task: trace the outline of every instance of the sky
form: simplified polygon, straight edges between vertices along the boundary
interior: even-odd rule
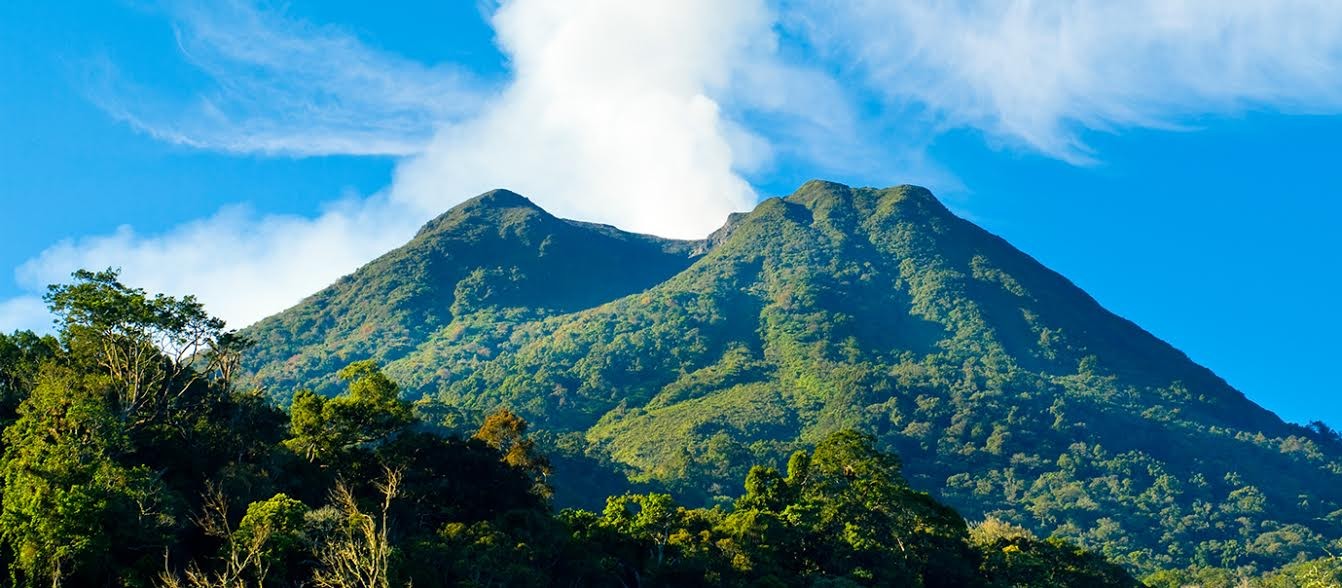
[[[61,3],[15,0],[0,7],[0,330],[49,327],[41,292],[79,268],[120,267],[125,281],[152,291],[195,295],[238,328],[285,308],[410,237],[422,223],[472,195],[500,186],[519,191],[555,214],[671,237],[700,238],[736,212],[816,177],[870,187],[910,183],[928,186],[951,208],[1071,279],[1109,308],[1176,346],[1288,421],[1342,423],[1342,385],[1338,382],[1342,230],[1342,4],[1321,0],[1261,3],[1202,0],[932,2],[713,0],[489,0],[446,2],[296,0],[280,3],[125,0]]]

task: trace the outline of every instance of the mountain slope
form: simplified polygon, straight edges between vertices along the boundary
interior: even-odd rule
[[[629,469],[634,479],[671,485],[683,495],[710,502],[730,494],[747,465],[766,459],[782,464],[788,453],[843,427],[871,432],[905,458],[908,477],[972,517],[993,515],[1048,534],[1070,537],[1142,569],[1188,563],[1270,565],[1319,551],[1342,536],[1342,445],[1334,435],[1285,424],[1180,352],[1102,307],[1075,286],[1002,240],[951,214],[922,188],[859,189],[812,181],[787,198],[766,200],[749,214],[737,216],[705,242],[670,247],[683,266],[595,305],[559,308],[545,289],[521,284],[509,300],[456,311],[388,365],[388,372],[427,402],[425,409],[482,411],[506,404],[558,436],[564,446]],[[689,263],[686,248],[707,253]]]
[[[386,254],[288,310],[242,331],[258,343],[244,365],[253,375],[253,381],[285,399],[298,386],[327,392],[335,385],[334,372],[350,361],[371,358],[389,362],[406,354],[455,317],[494,307],[521,309],[510,318],[536,318],[588,308],[653,285],[687,267],[702,244],[627,233],[609,226],[558,219],[511,191],[495,190],[471,199],[426,224],[409,243]]]

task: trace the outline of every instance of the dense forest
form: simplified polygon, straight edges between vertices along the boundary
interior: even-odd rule
[[[531,422],[536,442],[558,467],[551,480],[557,505],[601,509],[603,497],[629,490],[669,492],[691,507],[731,507],[753,466],[782,463],[840,430],[872,434],[878,447],[902,456],[907,482],[973,520],[999,520],[1044,537],[1062,537],[1143,574],[1190,567],[1250,575],[1342,551],[1342,438],[1326,426],[1287,424],[1160,339],[1106,310],[1072,283],[992,234],[949,212],[929,191],[909,185],[877,190],[816,181],[783,198],[768,199],[700,242],[669,241],[556,218],[517,194],[500,190],[472,199],[425,226],[414,239],[290,309],[242,331],[257,343],[237,377],[286,406],[297,389],[331,395],[343,390],[335,372],[352,361],[376,358],[427,422],[467,436],[490,413],[504,406]]]
[[[59,321],[58,335],[0,334],[0,397],[5,427],[0,462],[0,555],[12,586],[265,586],[985,586],[1137,586],[1128,570],[1059,538],[1040,539],[1026,529],[992,518],[969,524],[957,512],[905,483],[900,459],[863,433],[842,429],[791,455],[783,469],[768,464],[751,467],[733,501],[710,508],[686,508],[667,493],[629,493],[608,497],[600,511],[553,508],[550,481],[555,467],[534,441],[524,420],[506,409],[490,413],[468,437],[426,421],[373,360],[353,362],[336,373],[346,388],[332,398],[298,390],[286,414],[256,390],[240,389],[233,380],[249,345],[191,299],[148,294],[124,285],[110,272],[77,272],[74,283],[52,287],[48,300]],[[1234,570],[1207,568],[1157,572],[1146,579],[1151,586],[1331,586],[1342,580],[1342,561],[1333,558],[1298,562],[1254,580]]]
[[[48,300],[60,323],[57,336],[0,335],[0,390],[4,403],[0,553],[11,584],[22,586],[692,586],[1136,586],[1126,570],[1063,541],[1037,539],[1026,530],[992,519],[970,526],[956,512],[904,482],[898,457],[878,449],[869,435],[842,430],[791,456],[783,470],[764,464],[750,469],[733,503],[712,508],[685,508],[664,492],[609,496],[600,512],[553,508],[549,500],[552,465],[528,434],[527,423],[507,409],[491,413],[467,438],[426,423],[373,361],[355,361],[335,374],[346,388],[332,398],[299,390],[286,413],[262,396],[233,384],[246,344],[192,298],[153,296],[121,284],[115,272],[80,272],[72,284],[52,287]]]

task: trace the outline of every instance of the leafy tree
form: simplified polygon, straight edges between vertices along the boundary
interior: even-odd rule
[[[1135,587],[1140,585],[1125,570],[1100,556],[1086,551],[1059,539],[1039,540],[1027,529],[990,517],[970,530],[971,543],[983,556],[981,571],[990,586],[1007,586],[1021,588],[1071,587],[1080,588],[1096,586]]]
[[[298,391],[290,408],[291,422],[291,437],[284,444],[309,460],[332,463],[351,450],[369,448],[390,439],[407,428],[414,420],[411,405],[400,398],[398,387],[379,370],[374,361],[368,360],[353,363],[339,371],[339,377],[349,383],[348,394],[329,399],[307,391]]]
[[[305,504],[280,492],[268,499],[250,504],[230,540],[241,545],[255,545],[258,559],[270,576],[289,577],[290,570],[298,566],[309,548],[311,540],[307,533],[305,518],[311,509]]]
[[[18,407],[19,419],[4,431],[6,449],[0,467],[4,477],[3,501],[0,505],[0,535],[11,556],[11,579],[25,585],[93,582],[98,577],[118,577],[123,571],[120,566],[136,566],[161,553],[175,524],[175,505],[155,476],[145,466],[125,466],[117,460],[128,451],[128,441],[117,413],[107,399],[107,379],[50,366],[30,396]]]
[[[487,416],[473,438],[484,442],[502,454],[504,463],[527,473],[534,479],[537,494],[546,498],[550,497],[553,492],[545,480],[553,472],[549,459],[539,451],[534,441],[526,436],[528,424],[520,417],[507,409],[503,408]]]
[[[7,424],[15,419],[18,404],[24,399],[36,384],[41,364],[56,358],[60,351],[58,342],[50,336],[40,337],[29,331],[19,331],[10,335],[0,334],[0,423]]]
[[[975,557],[966,544],[967,528],[958,514],[922,493],[910,489],[902,478],[898,457],[875,449],[873,438],[851,431],[840,431],[824,438],[809,455],[799,454],[790,459],[786,479],[773,470],[756,468],[746,479],[747,492],[727,521],[735,527],[737,540],[745,544],[751,539],[773,547],[775,556],[782,554],[810,560],[792,573],[817,573],[864,584],[883,581],[950,586],[972,584]],[[784,522],[777,525],[763,512]],[[787,527],[797,529],[791,533],[778,532]]]
[[[183,578],[166,569],[158,580],[169,588],[242,588],[248,586],[283,585],[286,568],[293,556],[307,551],[304,516],[309,510],[301,503],[280,493],[268,500],[251,504],[237,529],[232,529],[227,497],[216,487],[211,489],[202,506],[203,511],[195,521],[207,535],[223,541],[219,562],[212,570],[203,569],[198,562],[189,566]]]
[[[228,332],[191,297],[150,296],[120,283],[115,271],[76,273],[74,283],[52,287],[47,298],[61,329],[54,340],[15,335],[19,353],[1,352],[7,359],[20,358],[18,371],[6,367],[7,381],[35,385],[18,406],[16,421],[5,430],[3,507],[0,511],[0,535],[8,552],[11,578],[25,584],[68,581],[80,585],[111,577],[128,586],[148,582],[165,554],[179,544],[193,545],[197,538],[186,520],[211,478],[235,484],[254,477],[273,444],[274,410],[257,399],[232,392],[224,373],[229,371],[227,356],[240,351],[246,343]]]
[[[234,352],[246,341],[224,331],[224,321],[209,315],[193,296],[177,298],[161,294],[150,296],[141,289],[128,287],[119,281],[117,272],[111,269],[102,272],[76,271],[74,283],[50,286],[46,299],[60,326],[60,337],[73,360],[106,376],[120,415],[130,429],[171,417],[174,401],[210,368],[232,365]],[[202,372],[195,369],[194,362],[204,359],[212,364]]]

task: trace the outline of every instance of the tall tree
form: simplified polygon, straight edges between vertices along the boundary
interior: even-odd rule
[[[115,577],[122,567],[133,567],[159,557],[174,527],[176,505],[155,475],[145,466],[127,466],[118,461],[129,449],[129,442],[117,413],[107,399],[110,378],[54,368],[47,370],[33,393],[19,407],[19,419],[4,432],[6,448],[0,467],[5,483],[0,510],[0,535],[12,556],[11,577],[17,584],[61,586],[65,581],[78,585],[98,578]]]
[[[385,376],[372,359],[352,363],[338,372],[338,376],[348,383],[348,393],[331,399],[306,391],[296,393],[290,409],[291,419],[291,438],[285,444],[308,460],[325,464],[336,464],[342,455],[352,450],[367,449],[393,438],[396,434],[406,430],[415,420],[410,404],[401,399],[397,385]]]

